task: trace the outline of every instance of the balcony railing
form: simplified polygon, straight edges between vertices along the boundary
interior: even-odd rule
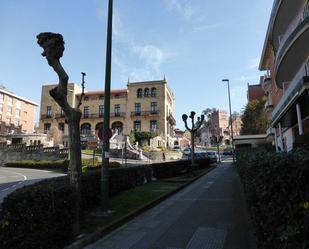
[[[283,48],[284,48],[287,41],[296,28],[304,21],[306,20],[306,19],[309,15],[309,4],[306,4],[303,8],[301,12],[299,14],[291,23],[288,27],[284,34],[281,37],[279,43],[278,51],[276,57],[276,61],[280,60],[281,57],[283,53]]]
[[[168,120],[170,124],[175,125],[176,125],[176,120],[175,119],[172,115],[171,113],[168,117],[167,115],[167,122]]]
[[[42,114],[41,117],[41,119],[50,119],[54,116],[51,114]]]
[[[56,114],[55,117],[56,119],[65,118],[65,114]]]
[[[131,112],[131,116],[151,116],[158,115],[159,113],[159,111],[157,110],[155,111],[139,111]]]
[[[82,115],[82,119],[91,119],[100,118],[104,118],[104,113],[95,113],[91,114],[84,114]],[[110,113],[110,117],[123,117],[125,116],[125,112],[113,112],[115,113]]]
[[[124,117],[125,116],[125,112],[113,112],[115,113],[110,113],[110,117]]]
[[[275,107],[272,114],[272,119],[274,120],[279,116],[282,111],[289,103],[294,97],[296,95],[303,85],[303,81],[304,77],[309,77],[309,62],[305,63],[304,63],[297,73],[294,78],[288,85],[284,92],[284,94],[278,103]]]

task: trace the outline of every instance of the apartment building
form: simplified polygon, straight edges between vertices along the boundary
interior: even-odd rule
[[[35,125],[35,110],[38,105],[34,102],[24,98],[16,95],[5,88],[0,86],[0,135],[4,135],[16,133],[33,133]]]
[[[256,100],[261,100],[264,96],[265,94],[261,83],[259,84],[250,85],[248,82],[247,98],[248,102],[250,102]]]
[[[166,80],[164,80],[140,82],[128,82],[127,88],[123,89],[111,90],[110,113],[110,126],[114,133],[128,135],[132,130],[141,131],[155,131],[159,135],[156,141],[156,146],[173,146],[174,140],[174,128],[176,124],[175,120],[173,116],[175,98]],[[82,114],[80,125],[82,135],[92,137],[98,134],[98,131],[103,124],[104,108],[104,91],[87,91],[82,98],[82,103],[80,107]],[[42,89],[40,117],[40,130],[48,133],[54,126],[62,131],[64,135],[68,134],[68,127],[65,122],[65,116],[56,102],[49,96],[49,90],[56,86],[54,85],[44,85]],[[70,83],[68,86],[68,101],[72,106],[76,106],[80,99],[82,90],[80,86]]]
[[[293,144],[298,137],[309,132],[309,61],[309,48],[308,44],[309,40],[309,0],[275,0],[274,2],[262,53],[259,69],[265,72],[262,86],[268,97],[267,106],[271,113],[272,124],[266,133],[274,135],[274,141],[277,151],[282,150],[289,151],[293,148]]]

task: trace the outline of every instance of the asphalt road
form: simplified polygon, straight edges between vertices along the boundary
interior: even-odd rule
[[[6,195],[23,186],[32,184],[38,181],[45,179],[55,177],[62,176],[65,174],[48,171],[42,170],[26,169],[14,168],[10,168],[0,167],[0,204]]]

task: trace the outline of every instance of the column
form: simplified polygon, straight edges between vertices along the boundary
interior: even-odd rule
[[[296,104],[297,117],[298,127],[299,135],[303,135],[304,131],[303,132],[303,127],[301,113],[299,104]]]

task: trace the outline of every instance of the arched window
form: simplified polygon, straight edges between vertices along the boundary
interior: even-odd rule
[[[143,91],[140,87],[137,91],[137,98],[142,98],[143,92]]]
[[[144,97],[149,97],[150,94],[149,89],[150,88],[145,88],[144,91]]]
[[[154,87],[152,88],[151,89],[151,97],[156,97],[157,93],[157,89]]]
[[[91,124],[87,123],[85,123],[81,125],[81,134],[83,135],[87,135],[91,134]]]

